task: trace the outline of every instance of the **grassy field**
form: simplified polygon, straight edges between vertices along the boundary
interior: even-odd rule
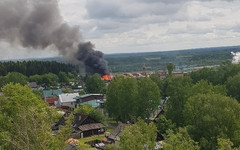
[[[101,135],[93,136],[79,139],[79,143],[82,149],[83,148],[87,148],[91,150],[91,149],[95,149],[96,148],[91,148],[91,146],[87,144],[84,143],[86,142],[96,140],[101,140],[105,137],[104,136],[102,133]]]

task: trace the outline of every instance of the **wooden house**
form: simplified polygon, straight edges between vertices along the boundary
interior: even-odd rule
[[[73,126],[72,138],[77,139],[101,134],[105,132],[105,127],[102,123],[98,122],[91,117],[90,116],[77,113],[73,115],[75,116],[74,117]],[[67,112],[52,128],[53,131],[55,131],[59,129],[59,126],[64,125],[65,125],[65,119],[64,119],[68,114]]]

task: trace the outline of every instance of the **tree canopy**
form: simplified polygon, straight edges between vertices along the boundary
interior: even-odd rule
[[[221,137],[224,138],[229,138],[233,142],[235,146],[239,146],[240,142],[240,117],[239,113],[240,109],[240,104],[235,100],[231,98],[218,94],[198,94],[191,97],[187,102],[184,110],[184,114],[185,124],[189,125],[190,133],[194,140],[198,141],[201,147],[205,149],[215,149],[217,145],[217,138]]]
[[[229,77],[227,81],[226,82],[226,86],[228,95],[235,98],[240,102],[240,73],[232,77]]]
[[[155,143],[156,138],[157,134],[156,133],[157,129],[153,122],[149,124],[148,124],[143,121],[144,120],[138,119],[138,121],[133,125],[126,126],[121,136],[120,135],[120,140],[119,149],[122,150],[153,150],[156,144]]]
[[[136,118],[140,117],[143,119],[149,118],[151,113],[152,113],[157,109],[160,104],[160,91],[158,87],[151,79],[147,78],[142,78],[138,80],[134,78],[129,77],[117,76],[119,77],[115,77],[113,81],[109,84],[107,91],[107,95],[106,108],[110,116],[111,116],[117,120],[124,122],[128,121],[135,122]]]
[[[173,63],[167,63],[166,65],[168,72],[169,75],[172,75],[173,70],[174,72],[175,66]]]
[[[54,138],[51,132],[51,126],[54,121],[56,121],[52,109],[47,106],[44,102],[33,94],[28,86],[23,86],[19,84],[8,84],[2,88],[4,95],[0,97],[0,149],[51,149],[54,147],[51,147],[54,142]]]
[[[87,76],[85,83],[86,92],[89,93],[105,93],[105,91],[106,87],[104,82],[105,81],[101,80],[101,78],[99,74],[93,74],[95,75],[91,75]]]
[[[102,112],[98,109],[92,107],[91,105],[87,104],[85,105],[81,105],[74,110],[76,113],[80,113],[83,114],[88,115],[94,119],[99,122],[103,122],[105,121],[105,117]]]

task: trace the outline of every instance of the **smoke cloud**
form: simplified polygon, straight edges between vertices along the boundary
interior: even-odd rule
[[[231,53],[233,56],[232,63],[235,64],[239,64],[240,62],[240,52],[235,52],[237,53],[232,52]]]
[[[66,23],[64,21],[60,13],[57,0],[0,0],[0,40],[8,42],[13,45],[19,45],[26,48],[40,49],[44,49],[48,47],[53,47],[59,51],[59,54],[64,56],[72,63],[76,65],[83,65],[87,73],[98,73],[102,75],[108,73],[107,62],[103,58],[103,53],[99,51],[94,50],[94,45],[89,42],[85,42],[82,38],[79,30],[79,26],[70,26]]]

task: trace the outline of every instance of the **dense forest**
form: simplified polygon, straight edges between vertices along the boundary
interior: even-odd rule
[[[70,64],[62,63],[54,61],[16,61],[18,62],[10,61],[6,61],[4,62],[0,62],[0,76],[4,76],[8,74],[6,73],[13,72],[18,72],[22,74],[27,76],[36,75],[36,74],[40,75],[48,73],[58,74],[60,72],[77,72],[79,68],[78,68],[75,66]]]

